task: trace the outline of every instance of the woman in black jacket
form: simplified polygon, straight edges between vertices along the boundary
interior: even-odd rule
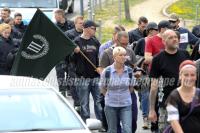
[[[8,55],[9,55],[13,50],[14,52],[17,47],[14,43],[11,37],[10,36],[11,30],[11,26],[8,24],[3,23],[1,24],[0,25],[0,75],[8,75],[10,74],[11,66],[12,65],[8,64],[9,60],[8,59]]]

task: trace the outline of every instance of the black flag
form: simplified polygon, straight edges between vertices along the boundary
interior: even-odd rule
[[[70,39],[63,34],[61,30],[58,29],[53,22],[51,22],[47,16],[38,9],[34,15],[23,37],[21,45],[16,57],[11,71],[11,75],[23,76],[27,76],[37,78],[44,79],[55,65],[60,61],[64,59],[67,55],[71,54],[76,46],[75,45]]]

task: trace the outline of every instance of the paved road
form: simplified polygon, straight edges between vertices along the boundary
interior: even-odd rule
[[[151,21],[158,23],[162,20],[168,20],[168,17],[163,15],[163,9],[164,9],[172,3],[178,1],[176,0],[145,0],[145,1],[130,8],[131,16],[132,19],[133,17],[133,20],[137,21],[140,16],[144,16],[148,18],[149,22],[153,22]],[[184,26],[183,22],[181,20],[180,26]],[[141,9],[145,9],[145,12],[141,12]],[[136,24],[134,28],[138,26]]]

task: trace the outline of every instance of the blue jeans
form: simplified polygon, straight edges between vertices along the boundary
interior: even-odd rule
[[[141,107],[142,111],[143,118],[148,117],[149,109],[149,91],[146,87],[146,89],[140,89],[142,90],[138,91],[138,95],[140,98]]]
[[[104,111],[105,109],[105,113],[108,125],[108,132],[106,133],[117,133],[117,129],[118,117],[122,123],[122,132],[125,133],[132,133],[132,106],[130,105],[131,106],[119,107],[115,107],[105,106]]]
[[[81,112],[81,114],[80,114],[84,122],[88,118],[90,118],[90,114],[89,101],[90,92],[91,92],[94,102],[94,106],[95,114],[97,119],[102,120],[102,110],[100,102],[100,92],[97,79],[91,79],[81,78],[81,80],[79,79],[77,86],[78,94],[80,102]]]

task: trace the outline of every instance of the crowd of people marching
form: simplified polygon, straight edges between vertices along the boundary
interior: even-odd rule
[[[146,17],[141,16],[138,21],[138,28],[128,31],[121,25],[116,25],[113,29],[112,38],[102,45],[95,36],[96,28],[100,26],[91,20],[86,20],[81,16],[77,16],[74,21],[67,20],[63,10],[59,9],[54,12],[55,20],[55,25],[68,37],[77,45],[72,54],[61,61],[56,66],[56,72],[59,86],[59,90],[64,96],[71,95],[74,101],[74,107],[84,121],[90,117],[90,111],[89,98],[91,93],[94,103],[94,110],[96,118],[102,121],[103,127],[100,132],[117,133],[135,133],[137,129],[137,122],[138,110],[141,109],[143,117],[143,129],[149,129],[153,132],[158,133],[162,132],[167,133],[173,132],[178,133],[197,133],[200,129],[200,91],[198,88],[200,85],[200,59],[200,25],[195,26],[191,33],[188,29],[179,26],[180,20],[177,14],[172,13],[168,20],[161,20],[158,24],[154,22],[149,22]],[[15,13],[13,18],[9,16],[11,12],[9,8],[5,8],[1,10],[0,29],[0,75],[9,75],[16,54],[27,26],[23,24],[21,13]],[[137,93],[140,105],[137,105]],[[68,84],[71,80],[72,84]]]

